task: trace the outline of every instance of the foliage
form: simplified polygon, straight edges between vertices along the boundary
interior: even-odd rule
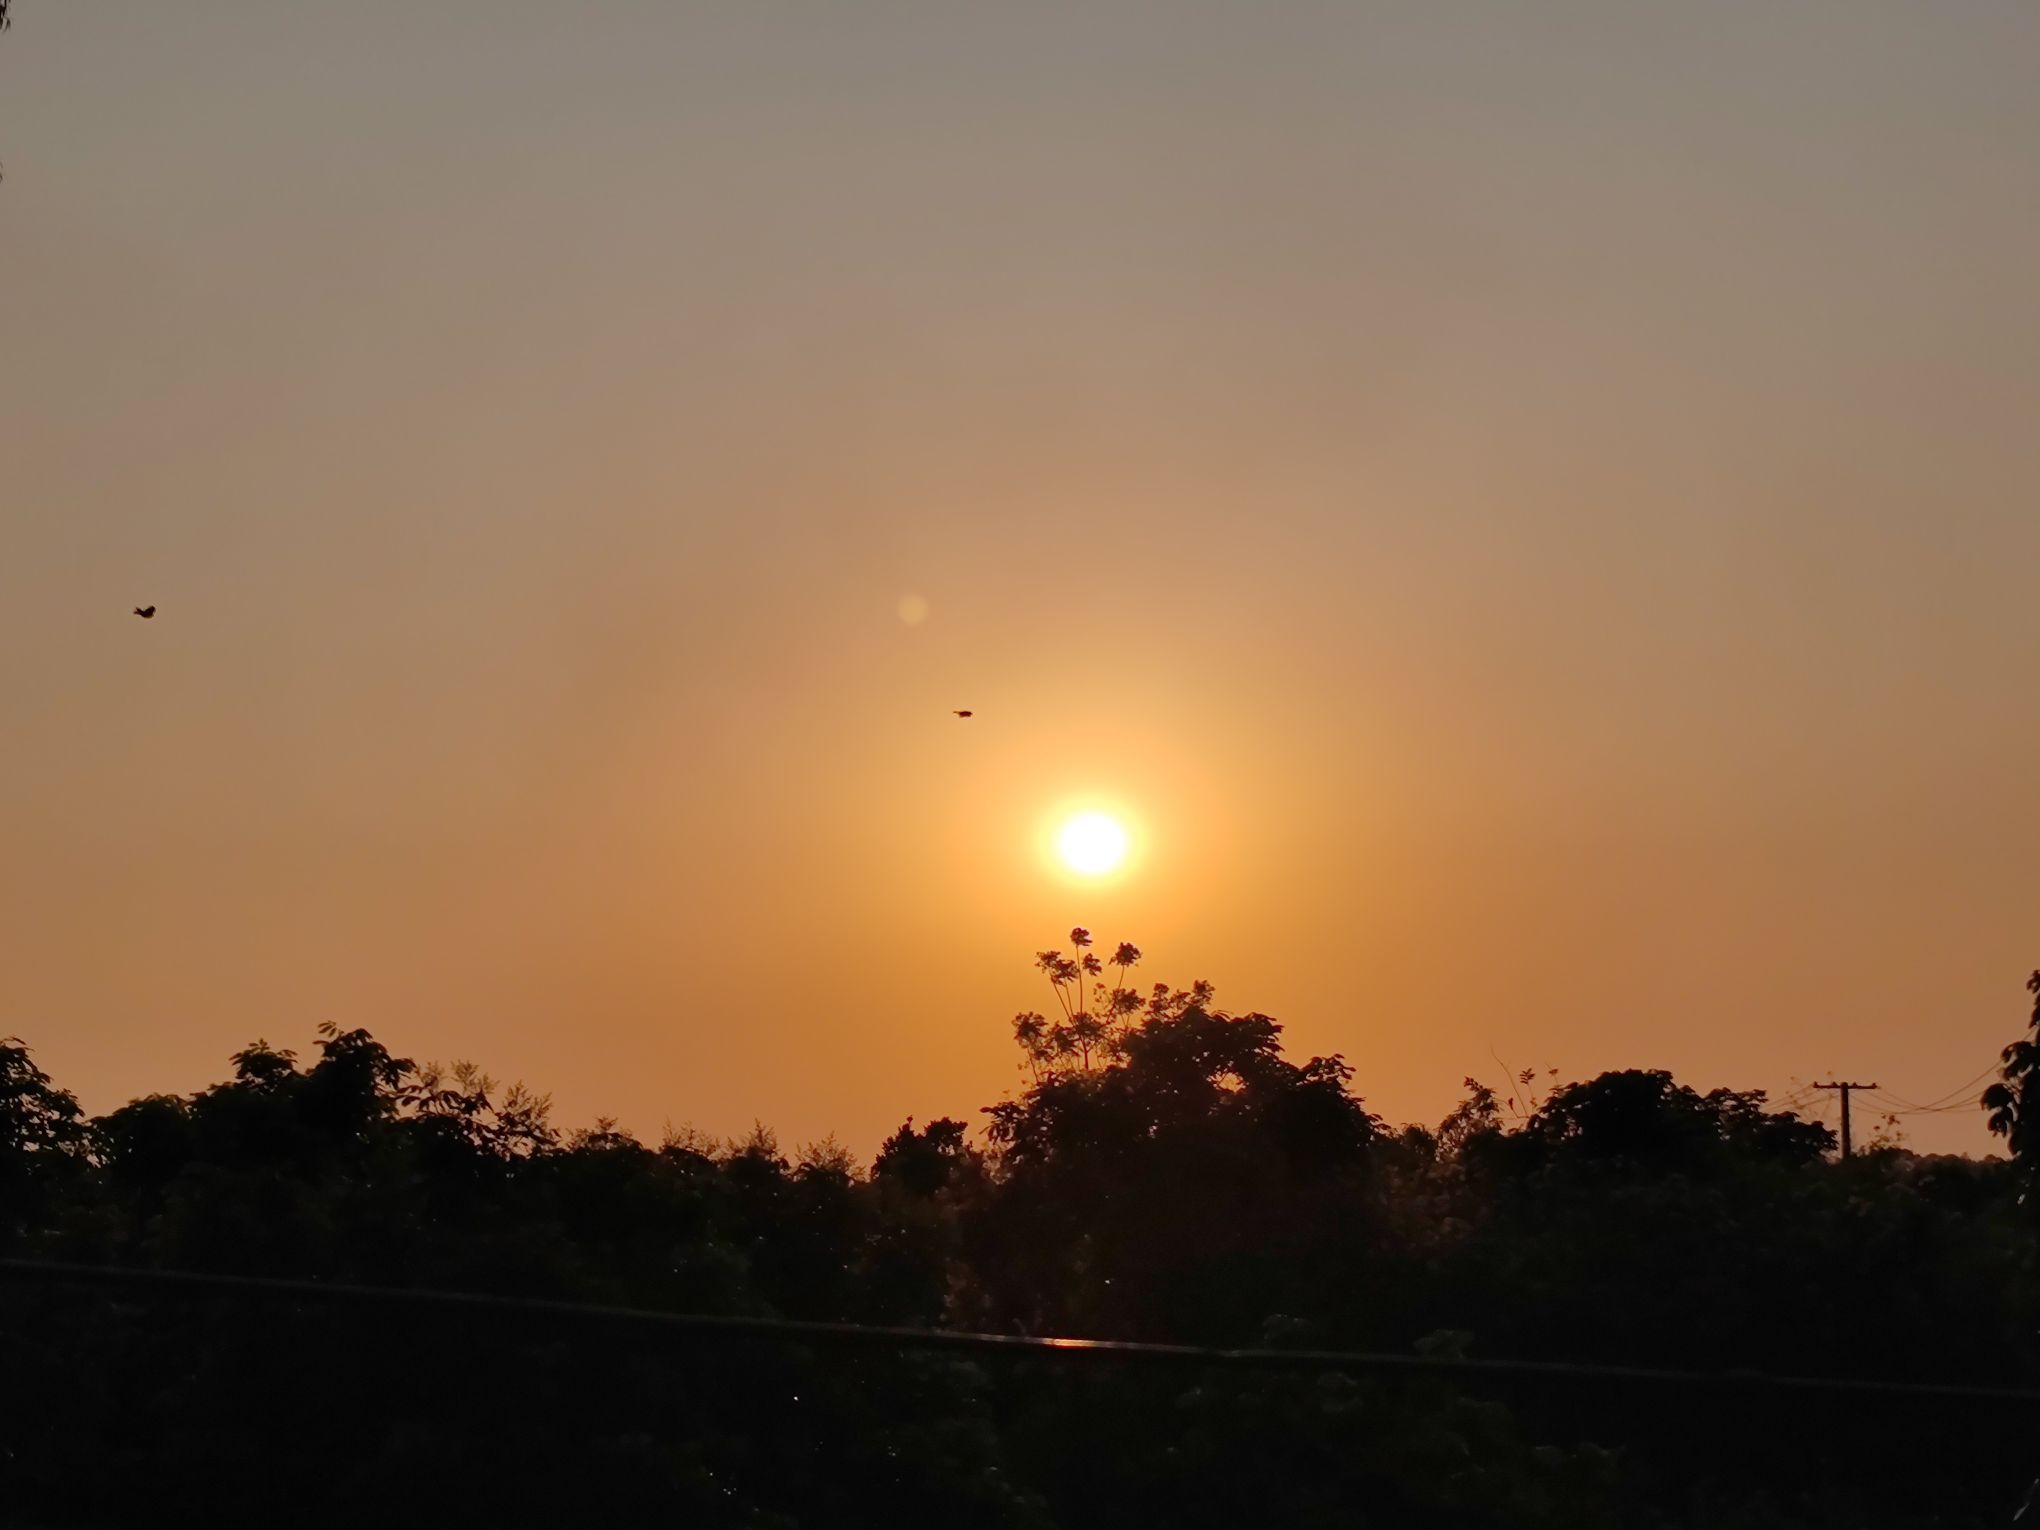
[[[1526,1135],[1550,1153],[1650,1165],[1664,1171],[1703,1172],[1741,1157],[1806,1164],[1835,1149],[1835,1136],[1822,1124],[1802,1121],[1794,1113],[1766,1111],[1764,1092],[1717,1089],[1703,1096],[1659,1070],[1623,1070],[1555,1090],[1527,1123]]]
[[[1074,954],[1066,957],[1057,948],[1036,952],[1035,964],[1049,982],[1059,1017],[1052,1020],[1033,1010],[1016,1015],[1012,1029],[1035,1082],[1091,1070],[1121,1056],[1128,1022],[1143,1006],[1129,973],[1143,955],[1133,944],[1121,942],[1104,962],[1090,950],[1094,940],[1089,930],[1079,926],[1069,932]],[[1110,988],[1102,979],[1107,961],[1115,971]]]
[[[2008,1045],[2001,1054],[2000,1081],[1988,1087],[1981,1099],[1990,1131],[2005,1138],[2013,1160],[2030,1174],[2040,1168],[2040,970],[2033,971],[2025,987],[2035,997],[2027,1034]]]
[[[0,1039],[0,1252],[9,1252],[25,1232],[50,1217],[55,1202],[79,1171],[86,1135],[76,1097],[55,1087],[48,1075],[33,1063],[29,1049],[16,1038]]]
[[[260,1040],[233,1055],[227,1080],[189,1095],[150,1094],[90,1121],[17,1042],[0,1044],[0,1239],[37,1257],[497,1292],[671,1310],[1150,1339],[2017,1383],[2035,1374],[2036,1222],[2018,1205],[2040,1063],[2040,1010],[1986,1100],[2016,1164],[1873,1152],[1840,1163],[1830,1134],[1746,1090],[1697,1091],[1653,1069],[1479,1083],[1438,1126],[1390,1128],[1365,1106],[1341,1057],[1288,1058],[1275,1018],[1221,1009],[1211,985],[1134,987],[1135,946],[1100,959],[1078,929],[1070,953],[1038,952],[1057,1015],[1015,1022],[1025,1087],[982,1112],[982,1135],[957,1116],[904,1122],[866,1167],[831,1137],[788,1154],[764,1124],[728,1143],[680,1128],[650,1147],[613,1120],[562,1132],[544,1096],[463,1062],[415,1064],[359,1029],[321,1028],[310,1061]],[[2020,1420],[1799,1408],[1728,1415],[1710,1395],[1530,1391],[1298,1372],[1254,1374],[817,1354],[770,1343],[655,1350],[469,1316],[451,1325],[245,1301],[118,1302],[58,1288],[0,1287],[0,1527],[130,1524],[176,1502],[208,1524],[612,1520],[741,1526],[864,1525],[940,1516],[983,1526],[1235,1525],[1903,1527],[2001,1522],[2033,1471]]]

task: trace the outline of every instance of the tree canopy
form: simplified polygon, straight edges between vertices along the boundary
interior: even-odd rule
[[[1618,1070],[1520,1095],[1477,1083],[1438,1125],[1392,1127],[1366,1106],[1342,1057],[1290,1058],[1276,1018],[1223,1008],[1210,984],[1134,986],[1134,946],[1100,959],[1082,930],[1037,958],[1054,1010],[1014,1020],[1024,1086],[975,1114],[907,1118],[867,1166],[832,1139],[787,1151],[766,1126],[727,1142],[683,1129],[648,1143],[612,1121],[562,1128],[543,1095],[464,1063],[416,1063],[362,1029],[321,1028],[307,1057],[259,1039],[232,1055],[223,1081],[190,1094],[152,1094],[91,1118],[17,1040],[0,1043],[0,1241],[10,1256],[512,1294],[676,1311],[1065,1335],[2005,1383],[2034,1375],[2036,1222],[2023,1204],[2037,1044],[2015,1042],[1987,1102],[2013,1162],[1922,1158],[1888,1147],[1840,1162],[1830,1133],[1750,1090],[1697,1090],[1658,1070]],[[932,1513],[996,1525],[1874,1526],[1998,1523],[2035,1471],[2022,1420],[1808,1406],[1730,1416],[1711,1395],[1526,1391],[1349,1377],[959,1363],[913,1354],[824,1355],[787,1342],[638,1349],[468,1320],[403,1322],[242,1298],[118,1301],[57,1285],[0,1285],[0,1525],[124,1525],[181,1502],[211,1523],[675,1518],[715,1525],[874,1525]]]

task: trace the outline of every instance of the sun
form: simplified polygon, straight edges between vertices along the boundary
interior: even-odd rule
[[[1071,870],[1085,876],[1101,876],[1117,868],[1124,859],[1128,848],[1128,835],[1119,822],[1104,813],[1086,812],[1067,820],[1058,833],[1056,843],[1061,857]]]

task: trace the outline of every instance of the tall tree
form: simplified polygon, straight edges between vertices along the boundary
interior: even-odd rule
[[[0,1039],[0,1248],[6,1248],[39,1226],[56,1194],[83,1165],[86,1131],[77,1099],[57,1086],[33,1061],[28,1048],[16,1038]]]

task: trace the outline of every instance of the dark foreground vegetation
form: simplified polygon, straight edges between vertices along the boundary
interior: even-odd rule
[[[192,1096],[151,1096],[89,1121],[18,1045],[0,1047],[0,1255],[481,1292],[680,1311],[1247,1346],[1364,1350],[2015,1386],[2036,1384],[2036,1221],[2020,1196],[2032,1154],[2031,1039],[2007,1052],[2005,1082],[1985,1096],[2013,1160],[1927,1159],[1889,1148],[1838,1161],[1829,1131],[1744,1092],[1697,1093],[1658,1071],[1609,1072],[1517,1109],[1478,1084],[1438,1128],[1390,1128],[1363,1106],[1340,1059],[1288,1060],[1273,1019],[1219,1010],[1208,988],[1133,990],[1131,946],[1100,962],[1084,944],[1042,956],[1058,1009],[1015,1022],[1032,1082],[972,1130],[954,1118],[903,1124],[867,1169],[829,1143],[787,1156],[764,1129],[738,1143],[553,1129],[543,1100],[465,1068],[416,1067],[362,1031],[326,1030],[307,1060],[259,1042],[234,1056],[232,1078]],[[13,1278],[0,1284],[0,1522],[8,1526],[534,1524],[1084,1526],[1904,1527],[2007,1524],[2040,1467],[2040,1412],[2003,1403],[1645,1383],[1232,1370],[1194,1364],[839,1350],[776,1339],[672,1337],[434,1310],[360,1309],[228,1292],[128,1293]]]

